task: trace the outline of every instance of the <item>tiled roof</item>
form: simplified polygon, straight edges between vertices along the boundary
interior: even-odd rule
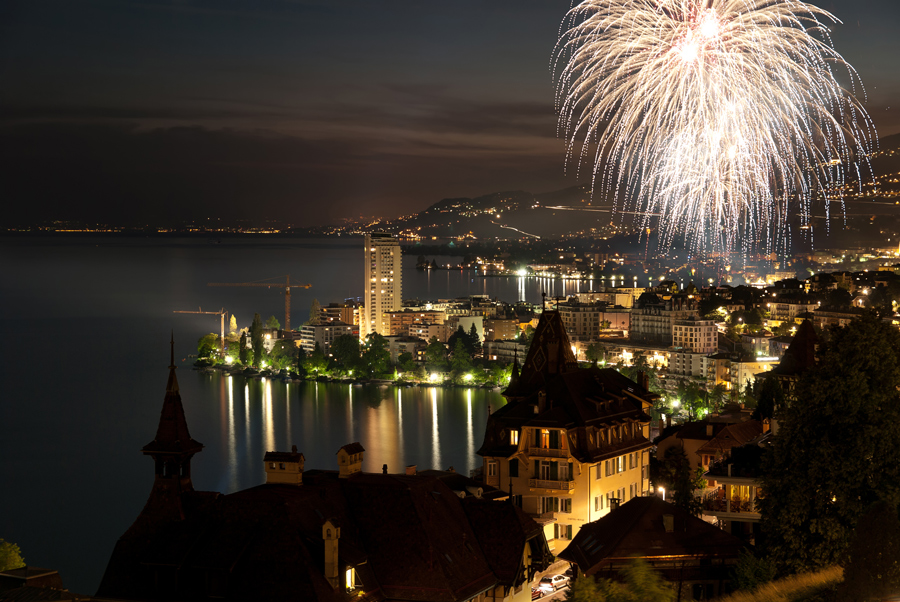
[[[358,442],[352,442],[354,443],[347,444],[341,447],[339,451],[342,450],[349,454],[355,454],[360,453],[365,451],[362,445]]]
[[[614,560],[622,560],[634,557],[647,558],[690,556],[697,558],[726,557],[737,557],[745,547],[741,540],[675,506],[655,497],[635,498],[598,520],[584,525],[568,547],[559,554],[559,558],[577,563],[580,569],[589,576],[601,569],[605,563]],[[673,515],[673,530],[667,531],[664,525],[664,515]]]
[[[264,456],[264,462],[288,462],[295,463],[305,461],[305,457],[302,453],[294,452],[289,452],[267,451]]]
[[[731,450],[732,448],[741,446],[751,441],[763,433],[762,423],[757,420],[750,420],[745,422],[728,425],[722,429],[711,439],[698,449],[698,453],[705,453],[726,452]]]
[[[348,479],[339,479],[337,471],[307,470],[303,486],[268,484],[216,498],[214,503],[188,515],[185,520],[169,522],[135,537],[124,536],[118,543],[99,592],[111,597],[175,599],[184,593],[151,594],[152,573],[141,567],[179,567],[179,584],[219,576],[227,580],[229,597],[236,599],[310,600],[342,600],[343,593],[332,590],[324,576],[324,546],[321,527],[327,519],[342,528],[338,546],[341,561],[355,567],[371,599],[453,602],[467,600],[509,578],[513,556],[521,560],[526,538],[540,532],[540,526],[509,504],[472,498],[460,499],[437,475],[391,475],[360,473]],[[500,539],[493,530],[478,534],[489,514],[501,523],[507,537]],[[464,504],[477,502],[470,512]]]
[[[643,411],[642,400],[651,402],[656,396],[613,369],[592,367],[569,371],[548,379],[547,383],[523,399],[513,400],[489,416],[483,444],[477,453],[483,456],[508,457],[516,451],[517,447],[509,443],[508,431],[528,427],[576,429],[574,442],[569,442],[570,453],[581,462],[593,462],[610,455],[616,455],[649,445],[649,441],[641,437],[637,440],[603,445],[597,440],[593,445],[585,435],[584,426],[603,428],[628,421],[644,422],[650,419]]]

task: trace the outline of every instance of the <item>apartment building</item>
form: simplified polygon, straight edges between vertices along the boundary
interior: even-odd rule
[[[398,311],[402,308],[402,255],[398,240],[392,234],[381,232],[373,232],[365,235],[364,289],[363,304],[360,322],[360,336],[364,338],[373,331],[385,336],[389,334],[384,328],[382,316],[385,312]]]

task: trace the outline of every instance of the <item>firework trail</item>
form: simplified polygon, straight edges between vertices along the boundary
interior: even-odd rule
[[[826,22],[839,22],[832,14],[798,0],[585,0],[569,11],[554,53],[553,67],[560,132],[567,142],[567,161],[593,164],[593,189],[614,197],[617,210],[633,209],[643,215],[642,229],[650,226],[652,214],[658,214],[658,233],[661,248],[669,248],[676,235],[684,234],[691,251],[786,251],[789,245],[788,220],[795,216],[808,226],[812,202],[840,200],[850,177],[861,179],[878,138],[870,119],[853,91],[864,92],[857,73],[832,47]],[[847,79],[847,88],[839,83],[835,70]]]

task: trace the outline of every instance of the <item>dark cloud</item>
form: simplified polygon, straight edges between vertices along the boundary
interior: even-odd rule
[[[564,186],[557,149],[537,146],[523,150],[501,144],[504,140],[474,144],[468,142],[435,144],[423,139],[390,145],[378,140],[337,139],[313,141],[273,132],[183,127],[144,129],[134,125],[51,123],[9,125],[0,129],[0,189],[6,205],[3,220],[7,225],[50,219],[105,219],[114,223],[176,223],[200,219],[277,219],[304,225],[331,223],[348,216],[404,213],[417,211],[445,196],[475,195],[498,189],[523,188],[540,191]]]

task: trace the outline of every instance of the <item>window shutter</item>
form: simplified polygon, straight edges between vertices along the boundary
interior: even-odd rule
[[[569,481],[574,480],[573,464],[572,462],[568,462],[568,472],[567,477]]]
[[[534,478],[539,480],[540,476],[540,463],[538,460],[534,460]]]
[[[558,480],[559,477],[558,462],[554,461],[550,461],[550,476],[549,480]]]

